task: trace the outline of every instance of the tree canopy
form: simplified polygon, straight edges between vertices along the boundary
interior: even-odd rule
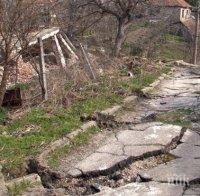
[[[196,6],[198,1],[199,0],[187,0],[187,2],[194,6]]]

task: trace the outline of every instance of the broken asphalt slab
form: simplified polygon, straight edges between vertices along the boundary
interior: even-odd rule
[[[174,125],[160,124],[151,123],[148,123],[148,127],[144,125],[144,131],[140,131],[141,127],[137,126],[131,130],[122,130],[117,133],[112,137],[107,140],[104,145],[103,145],[85,159],[81,161],[73,168],[67,173],[73,177],[77,177],[83,175],[96,175],[109,172],[115,170],[117,167],[120,168],[126,165],[135,159],[150,156],[156,155],[160,154],[164,152],[165,147],[175,140],[179,141],[182,136],[182,127]]]
[[[111,189],[109,188],[99,193],[95,194],[95,196],[130,196],[128,195],[135,196],[145,196],[149,195],[156,196],[173,196],[171,195],[178,196],[182,196],[184,192],[184,187],[179,185],[170,184],[166,184],[155,182],[149,182],[145,183],[132,183],[115,189]]]
[[[179,158],[174,160],[166,164],[162,164],[156,167],[146,171],[142,171],[144,172],[149,176],[151,177],[153,181],[160,182],[175,183],[179,183],[188,184],[199,181],[200,179],[200,159],[193,159],[183,158]]]

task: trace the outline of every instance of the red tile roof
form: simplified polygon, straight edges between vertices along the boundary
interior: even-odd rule
[[[192,7],[191,5],[184,0],[150,0],[150,3],[157,6],[173,7],[179,7],[188,8]]]

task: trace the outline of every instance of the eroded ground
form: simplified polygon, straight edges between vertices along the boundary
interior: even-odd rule
[[[92,194],[103,195],[145,195],[149,194],[154,195],[178,195],[200,195],[200,137],[199,132],[200,123],[199,112],[200,102],[199,98],[200,92],[200,76],[198,68],[194,67],[182,68],[184,67],[177,67],[172,75],[165,79],[146,96],[138,98],[137,102],[130,103],[126,105],[116,114],[113,123],[118,124],[112,127],[108,126],[100,127],[101,131],[91,137],[90,141],[85,145],[75,150],[73,150],[66,156],[64,155],[60,158],[58,166],[53,169],[60,172],[64,175],[61,180],[54,182],[48,179],[43,179],[43,184],[48,188],[63,189],[56,195],[88,195]],[[51,195],[48,189],[34,189],[34,193]]]

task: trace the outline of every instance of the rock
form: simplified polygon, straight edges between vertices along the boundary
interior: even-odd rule
[[[177,148],[170,151],[171,154],[178,157],[191,159],[192,158],[200,158],[200,146],[196,146],[190,143],[183,143],[179,145],[178,144]]]
[[[109,108],[103,111],[101,111],[102,114],[107,115],[112,115],[121,109],[121,106],[119,105],[115,105],[117,106],[113,106],[112,108]]]
[[[187,130],[184,134],[181,140],[181,142],[188,143],[195,145],[200,145],[200,135],[197,133],[193,131],[189,130]]]
[[[81,115],[80,120],[83,122],[88,122],[86,121],[91,120],[91,116],[85,113]]]
[[[192,123],[191,125],[193,130],[196,131],[200,131],[200,122],[196,123]]]
[[[133,95],[128,97],[127,97],[123,100],[124,104],[128,104],[132,102],[136,102],[138,98],[138,97]]]
[[[78,169],[70,169],[72,170],[68,171],[68,175],[72,176],[73,177],[78,177],[82,175],[82,172]]]
[[[135,178],[135,182],[142,182],[142,180],[140,176],[141,175],[137,175],[136,180]]]
[[[184,187],[182,186],[175,185],[171,184],[166,184],[155,182],[149,182],[145,183],[134,183],[128,184],[124,186],[114,189],[109,189],[96,194],[94,195],[97,196],[116,196],[120,195],[121,196],[144,196],[148,195],[157,196],[173,196],[171,195],[178,196],[182,196],[184,191]]]
[[[192,129],[193,130],[198,132],[199,130],[200,132],[200,122],[199,121],[195,123],[191,123]]]
[[[2,167],[0,164],[0,196],[7,196],[8,195],[7,190],[8,192],[6,185],[6,183],[5,183],[3,174],[1,173]]]
[[[138,175],[138,177],[139,175],[142,181],[143,182],[147,182],[152,180],[152,178],[147,174],[143,172],[140,172]]]
[[[9,187],[11,187],[21,183],[24,181],[29,182],[32,184],[36,183],[38,184],[42,184],[40,176],[37,174],[29,174],[31,175],[23,176],[24,177],[14,179],[7,182],[6,181],[6,186]]]
[[[92,127],[96,127],[97,125],[98,124],[94,121],[90,121],[86,123],[81,126],[81,128],[84,132],[85,131],[90,128]]]
[[[142,122],[147,122],[152,121],[156,119],[156,113],[151,111],[150,112],[146,112],[148,113],[142,118]]]
[[[109,180],[110,179],[117,181],[121,179],[122,177],[120,172],[118,171],[114,173],[109,176]]]

